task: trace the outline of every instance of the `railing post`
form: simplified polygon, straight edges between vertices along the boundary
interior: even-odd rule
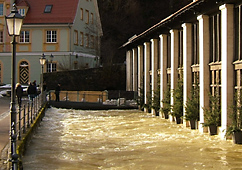
[[[26,123],[26,106],[24,104],[23,111],[24,111],[23,118],[23,133],[27,132],[26,131],[26,125],[25,127]]]
[[[18,128],[19,131],[18,140],[21,140],[21,106],[19,106],[19,114],[18,112],[19,116],[19,121],[18,119],[19,126],[19,130]]]
[[[31,125],[33,122],[33,102],[32,100],[31,104],[30,108],[31,106],[31,113],[30,111],[31,115]]]
[[[79,102],[79,91],[77,91],[77,102]]]
[[[29,119],[30,117],[29,115],[30,111],[30,106],[28,101],[27,106],[27,126],[29,129],[30,125]]]

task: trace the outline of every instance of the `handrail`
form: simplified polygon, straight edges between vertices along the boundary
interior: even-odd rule
[[[26,133],[26,129],[29,128],[34,121],[38,115],[40,110],[44,104],[47,100],[46,97],[46,93],[42,93],[38,95],[31,101],[27,102],[27,105],[20,106],[17,110],[18,110],[16,114],[16,128],[17,140],[21,140],[22,139],[22,135]]]

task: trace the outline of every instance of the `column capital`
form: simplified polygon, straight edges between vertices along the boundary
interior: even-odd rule
[[[190,23],[183,23],[181,26],[184,28],[190,26],[192,26],[192,24]]]
[[[140,48],[144,46],[143,45],[139,45],[136,47]]]
[[[169,35],[165,34],[160,34],[159,37],[160,39],[164,37],[167,37]]]
[[[197,18],[198,21],[204,19],[208,19],[210,17],[207,15],[199,15]]]
[[[219,9],[219,10],[223,11],[221,10],[225,10],[229,8],[232,9],[234,8],[234,5],[232,4],[224,4],[220,6]]]
[[[171,28],[170,33],[174,33],[179,31],[176,29],[172,29]]]
[[[150,44],[152,42],[147,42],[149,41],[145,42],[144,43],[145,46]]]

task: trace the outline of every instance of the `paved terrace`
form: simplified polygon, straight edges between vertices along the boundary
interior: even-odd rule
[[[10,97],[0,97],[0,170],[7,170],[8,164],[8,150],[10,146],[10,142],[9,138],[10,138],[9,134],[10,130]],[[27,130],[25,134],[23,134],[23,131],[21,136],[22,136],[21,140],[17,140],[18,144],[17,151],[21,156],[24,151],[25,145],[27,141],[31,135],[33,131],[38,125],[40,120],[41,120],[41,116],[43,116],[43,114],[38,114],[45,111],[41,110],[43,109],[36,111],[38,110],[35,111],[33,107],[33,112],[32,112],[35,117],[34,116],[33,124],[29,125],[32,126],[28,129],[25,130]],[[28,100],[27,97],[24,97],[22,101],[23,106],[24,105],[27,105]],[[16,108],[17,110],[18,106],[16,103]],[[35,108],[38,109],[37,107],[40,107],[40,105]],[[24,113],[21,113],[22,117],[23,116],[22,114]],[[22,123],[21,127],[23,125]],[[17,120],[18,122],[18,117]]]

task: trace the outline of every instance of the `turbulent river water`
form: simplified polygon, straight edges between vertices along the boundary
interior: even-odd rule
[[[219,170],[242,170],[242,145],[236,145],[229,141],[220,140],[217,136],[210,136],[207,134],[201,134],[196,130],[192,130],[168,121],[137,110],[90,111],[70,110],[51,108],[47,112],[38,130],[34,136],[23,159],[23,166],[24,170],[93,170],[97,169],[114,170],[153,170],[157,169],[168,170],[208,170],[212,169]]]

